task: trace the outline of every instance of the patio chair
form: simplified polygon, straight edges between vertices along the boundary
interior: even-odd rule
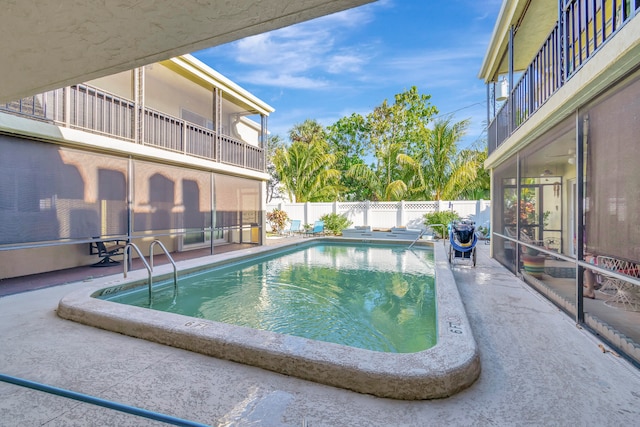
[[[301,220],[291,220],[290,225],[288,229],[284,230],[284,233],[291,236],[295,234],[296,233],[301,233],[302,229]]]
[[[599,274],[602,279],[602,285],[599,291],[609,296],[609,298],[603,304],[629,311],[640,311],[640,287],[626,281],[604,274]],[[596,266],[635,278],[640,278],[640,264],[631,261],[623,260],[607,256],[597,256]]]
[[[121,240],[113,240],[111,241],[98,241],[90,243],[90,255],[96,255],[102,259],[98,262],[91,265],[94,267],[108,267],[120,263],[120,262],[111,258],[114,256],[123,255],[123,250],[126,245],[126,242]]]
[[[324,235],[324,222],[319,220],[320,221],[315,221],[313,228],[305,233],[305,236],[309,236],[320,235],[320,234]]]

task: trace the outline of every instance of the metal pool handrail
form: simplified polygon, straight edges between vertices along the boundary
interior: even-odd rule
[[[160,245],[161,248],[171,263],[173,267],[174,279],[174,298],[177,296],[178,292],[177,279],[178,281],[177,267],[174,261],[169,252],[165,246],[162,242],[158,240],[154,240],[150,245],[149,252],[149,259],[151,270],[153,273],[154,264],[153,260],[154,254],[153,249],[156,244]]]
[[[151,307],[152,299],[152,270],[145,258],[138,247],[133,243],[127,243],[124,249],[124,278],[127,278],[128,266],[128,262],[127,258],[129,248],[133,247],[135,249],[143,263],[148,272],[148,290],[149,304]]]
[[[447,225],[437,223],[439,224],[429,224],[428,227],[441,226],[442,228],[442,233],[443,245],[447,245],[446,244],[445,230],[447,229]]]
[[[414,245],[422,236],[426,230],[424,229],[422,230],[421,230],[417,238],[412,242],[408,248],[409,249],[411,249]]]

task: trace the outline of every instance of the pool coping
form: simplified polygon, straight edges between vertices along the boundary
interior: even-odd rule
[[[419,241],[416,245],[434,247],[438,328],[438,342],[434,347],[417,353],[384,353],[200,319],[109,302],[91,297],[98,291],[105,288],[126,286],[147,279],[147,270],[130,271],[127,279],[117,275],[94,280],[85,287],[63,297],[58,304],[57,314],[62,318],[107,330],[219,358],[246,364],[307,380],[386,398],[409,400],[442,398],[450,396],[470,386],[478,377],[481,369],[478,348],[445,253],[444,246],[436,242]],[[321,241],[363,242],[363,239],[351,239],[323,237],[272,246],[262,246],[178,263],[180,271],[192,272],[216,264],[223,264]],[[158,266],[154,276],[159,278],[172,277],[173,271],[170,265]],[[395,242],[385,239],[379,242],[387,244]]]

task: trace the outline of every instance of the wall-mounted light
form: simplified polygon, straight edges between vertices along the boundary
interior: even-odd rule
[[[575,158],[573,157],[569,157],[568,159],[568,163],[572,165],[575,164]]]
[[[499,82],[497,87],[496,90],[497,91],[496,96],[496,101],[504,101],[508,98],[509,92],[509,85],[507,81],[503,76],[500,82]]]

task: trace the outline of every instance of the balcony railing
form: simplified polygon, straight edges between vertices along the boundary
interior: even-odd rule
[[[0,110],[37,120],[50,122],[59,125],[104,135],[134,143],[140,143],[170,151],[260,171],[265,171],[264,149],[222,134],[218,136],[215,131],[149,108],[144,108],[142,116],[142,140],[136,135],[135,124],[136,105],[133,101],[117,96],[87,85],[77,85],[56,90],[0,105]]]
[[[640,0],[563,0],[563,20],[554,27],[542,46],[511,91],[509,96],[488,127],[488,149],[490,154],[499,146],[530,117],[568,80],[591,58],[607,40],[614,36],[619,29],[635,15],[636,10],[640,8]]]

